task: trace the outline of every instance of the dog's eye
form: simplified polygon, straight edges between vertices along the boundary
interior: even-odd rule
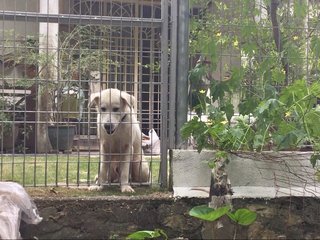
[[[106,112],[106,107],[101,107],[100,111],[101,109],[101,112]]]
[[[114,112],[118,112],[119,110],[120,109],[116,107],[111,110]]]

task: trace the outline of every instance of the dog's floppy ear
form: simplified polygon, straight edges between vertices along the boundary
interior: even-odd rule
[[[123,91],[121,91],[121,98],[128,104],[130,108],[134,108],[135,104],[136,106],[136,101],[135,97]]]
[[[90,95],[89,104],[88,102],[88,107],[90,108],[94,106],[98,106],[100,101],[100,97],[101,93],[99,92],[95,93],[93,93]]]

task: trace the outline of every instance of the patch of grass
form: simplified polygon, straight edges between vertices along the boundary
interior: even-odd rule
[[[60,154],[56,155],[4,155],[0,156],[0,181],[14,181],[26,186],[85,186],[94,183],[96,174],[98,173],[99,163],[99,156],[90,156],[67,154]],[[152,174],[152,183],[157,183],[159,175],[160,157],[145,157],[150,163]]]
[[[137,196],[137,197],[146,195],[156,197],[170,196],[170,193],[165,189],[163,189],[158,186],[146,187],[148,186],[134,186],[135,193],[121,193],[119,186],[110,186],[104,191],[91,191],[86,187],[27,187],[26,190],[32,197],[46,197],[44,198],[51,197],[55,198],[58,197],[89,197],[120,196]]]

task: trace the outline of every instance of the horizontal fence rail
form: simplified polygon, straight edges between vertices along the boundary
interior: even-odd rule
[[[162,19],[152,18],[121,17],[108,16],[88,15],[62,14],[44,14],[32,12],[10,11],[0,12],[0,20],[7,21],[12,21],[35,22],[53,23],[68,24],[89,24],[96,25],[105,24],[113,26],[131,27],[132,26],[155,27],[161,27]]]

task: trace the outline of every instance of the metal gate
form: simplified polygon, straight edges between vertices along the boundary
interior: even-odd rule
[[[1,153],[0,158],[0,181],[10,180],[19,182],[25,186],[72,186],[91,185],[99,167],[99,140],[96,136],[95,113],[88,108],[88,100],[91,93],[107,88],[117,88],[132,94],[137,100],[137,110],[143,133],[146,138],[145,146],[152,171],[152,183],[166,185],[167,179],[168,88],[169,4],[167,0],[138,1],[128,0],[103,0],[99,1],[87,0],[16,0],[12,1],[2,0],[0,4],[0,47],[1,51],[0,106]],[[65,125],[67,129],[66,135],[70,137],[65,143],[55,140],[51,143],[48,134],[50,125],[54,126],[52,131],[57,133],[58,125]],[[159,145],[149,139],[155,133],[161,138],[161,151]]]

